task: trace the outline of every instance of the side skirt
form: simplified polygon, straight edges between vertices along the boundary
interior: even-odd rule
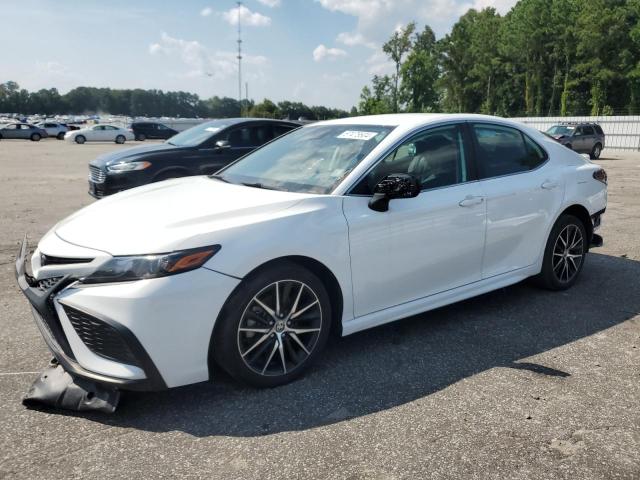
[[[538,273],[539,269],[535,265],[502,274],[449,290],[374,312],[343,323],[343,337],[348,335],[414,315],[432,310],[493,291],[519,282]]]

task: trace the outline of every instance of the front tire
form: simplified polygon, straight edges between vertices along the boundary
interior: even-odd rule
[[[143,134],[139,134],[136,136],[136,140],[139,141],[144,141],[146,140],[146,136]]]
[[[126,138],[122,135],[118,135],[115,139],[115,143],[118,144],[124,144],[126,140]]]
[[[322,281],[310,271],[292,262],[282,262],[257,271],[244,280],[227,301],[219,316],[212,340],[212,353],[216,363],[237,380],[255,387],[273,387],[288,383],[299,377],[316,359],[326,344],[332,320],[329,296]]]
[[[37,133],[35,133],[30,136],[31,141],[37,142],[40,141],[41,137],[41,135]]]
[[[82,135],[79,135],[75,137],[75,142],[79,144],[84,144],[86,142],[86,138]]]
[[[558,219],[551,232],[546,245],[541,273],[536,278],[539,285],[550,290],[566,290],[575,284],[583,267],[589,242],[585,227],[579,218],[565,213]]]
[[[65,133],[63,132],[59,132],[56,137],[59,140],[63,140],[65,135]]]

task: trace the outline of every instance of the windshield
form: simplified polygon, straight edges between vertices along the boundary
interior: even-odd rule
[[[566,135],[568,136],[572,134],[575,129],[576,128],[572,126],[559,125],[549,128],[546,133],[553,136],[562,135]]]
[[[336,187],[338,183],[392,131],[393,127],[365,125],[319,125],[298,129],[265,146],[226,168],[217,177],[229,182],[264,188],[304,193],[328,194]]]
[[[167,143],[178,146],[187,147],[193,147],[199,145],[223,129],[230,125],[229,121],[219,120],[206,122],[179,133],[169,139]]]

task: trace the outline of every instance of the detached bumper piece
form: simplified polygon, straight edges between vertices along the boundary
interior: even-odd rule
[[[72,376],[64,370],[62,366],[53,361],[40,375],[32,385],[22,401],[25,406],[32,407],[44,406],[76,411],[96,411],[104,413],[113,413],[117,408],[121,394],[116,388],[108,388],[90,380]]]
[[[40,404],[74,410],[97,410],[105,412],[113,412],[118,404],[120,390],[156,391],[166,389],[166,384],[149,356],[133,333],[123,325],[106,318],[99,319],[79,310],[63,305],[66,315],[83,343],[95,354],[116,362],[137,366],[143,370],[146,378],[142,379],[126,379],[108,376],[88,370],[79,364],[70,346],[59,318],[53,305],[55,295],[75,281],[70,275],[37,281],[26,272],[27,244],[24,240],[16,262],[16,278],[20,288],[30,304],[35,322],[55,360],[54,365],[47,368],[34,383],[24,400],[25,405]]]

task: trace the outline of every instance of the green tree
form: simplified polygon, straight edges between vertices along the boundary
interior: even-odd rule
[[[407,112],[420,112],[433,111],[437,108],[439,95],[436,86],[439,75],[439,61],[435,35],[433,31],[428,25],[421,33],[416,34],[412,49],[401,68],[400,72],[401,84],[401,99],[406,105]]]
[[[385,52],[395,65],[395,74],[393,78],[393,107],[395,112],[399,112],[399,88],[400,70],[402,66],[402,62],[405,55],[411,50],[412,44],[411,38],[416,26],[415,22],[411,22],[406,27],[402,27],[396,30],[388,41],[382,47],[384,54]]]

